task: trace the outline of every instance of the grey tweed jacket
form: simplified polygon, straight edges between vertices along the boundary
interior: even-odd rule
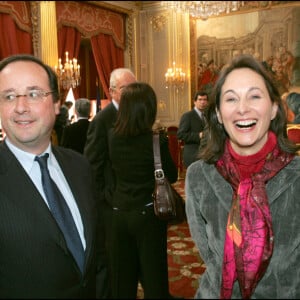
[[[219,174],[214,165],[207,164],[202,161],[195,161],[187,170],[185,185],[186,193],[186,209],[191,235],[206,265],[206,270],[200,279],[200,284],[195,296],[198,299],[216,299],[220,297],[220,291],[225,231],[227,220],[232,198],[232,189],[229,183]],[[266,188],[271,211],[274,235],[274,251],[266,273],[258,284],[251,299],[300,299],[300,157],[295,157],[289,164],[267,183]],[[234,286],[232,298],[241,298],[237,281]]]

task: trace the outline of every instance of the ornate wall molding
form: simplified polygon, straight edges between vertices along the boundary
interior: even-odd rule
[[[77,30],[83,34],[83,36],[89,38],[96,35],[100,33],[111,34],[117,46],[123,49],[125,48],[125,15],[123,14],[117,13],[88,4],[86,4],[82,1],[78,2],[74,1],[56,1],[56,6],[57,26],[58,30],[63,25],[69,26],[76,27]]]
[[[31,22],[30,9],[30,4],[29,2],[21,1],[0,1],[0,13],[6,13],[11,15],[15,21],[18,27],[24,31],[31,33],[31,26],[32,26]]]
[[[132,66],[133,62],[133,50],[134,40],[133,42],[134,36],[134,31],[133,18],[132,14],[128,16],[126,26],[127,26],[126,35],[126,48],[128,49],[129,61],[130,66]]]
[[[197,68],[195,68],[197,59],[196,60],[197,50],[196,38],[197,40],[196,33],[196,21],[191,19],[190,20],[190,64],[191,68],[190,68],[191,88],[191,94],[194,95],[197,90]],[[193,101],[191,96],[191,105],[193,105]]]
[[[32,39],[33,45],[34,55],[38,57],[41,57],[40,40],[40,11],[39,9],[40,1],[31,1],[30,3],[31,13],[32,33]]]
[[[150,19],[150,23],[152,26],[154,31],[158,32],[162,31],[163,28],[167,22],[167,15],[165,14],[161,14],[159,15],[151,16]]]

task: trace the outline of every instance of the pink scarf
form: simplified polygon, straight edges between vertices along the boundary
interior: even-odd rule
[[[232,294],[233,285],[236,280],[238,280],[243,299],[249,299],[254,291],[257,284],[264,274],[267,268],[273,252],[273,236],[272,223],[268,199],[265,188],[265,184],[293,159],[294,155],[281,151],[277,143],[276,135],[272,132],[269,132],[269,138],[265,146],[261,151],[267,152],[264,157],[265,161],[260,171],[244,178],[240,178],[240,169],[237,162],[230,153],[229,148],[229,140],[227,140],[225,150],[223,155],[216,164],[216,166],[221,175],[232,185],[234,191],[233,195],[232,206],[229,213],[224,248],[221,290],[220,299],[230,299]]]

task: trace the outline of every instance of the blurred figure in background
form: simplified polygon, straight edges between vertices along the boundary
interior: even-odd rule
[[[84,98],[80,98],[75,101],[75,113],[77,118],[76,122],[69,125],[64,128],[62,138],[61,144],[63,147],[70,148],[80,153],[84,153],[84,148],[86,141],[87,133],[90,122],[89,119],[90,115],[91,105],[89,99]]]
[[[55,123],[54,125],[54,129],[56,136],[58,146],[59,145],[61,145],[61,141],[64,128],[68,125],[70,124],[69,115],[69,110],[72,106],[74,104],[70,101],[66,101],[61,105],[59,114],[56,117]]]
[[[300,124],[300,94],[295,92],[292,92],[288,94],[286,98],[286,102],[289,109],[293,112],[294,116],[294,117],[291,123],[296,124]]]
[[[208,103],[208,94],[203,91],[199,91],[195,93],[194,100],[194,105],[193,109],[183,114],[180,121],[177,133],[177,139],[184,141],[183,158],[183,163],[186,168],[193,162],[197,159],[197,155],[199,150],[200,143],[203,135],[203,131],[206,124],[205,111],[207,107]]]
[[[287,123],[292,123],[294,119],[295,116],[293,112],[288,106],[286,101],[287,95],[288,97],[289,92],[286,92],[282,94],[281,97],[283,104],[286,114],[287,118]]]

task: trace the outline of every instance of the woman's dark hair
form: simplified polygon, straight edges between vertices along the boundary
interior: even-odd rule
[[[224,128],[223,124],[220,124],[217,117],[216,108],[219,112],[220,106],[221,90],[228,75],[233,71],[237,69],[246,68],[250,69],[260,75],[264,81],[272,102],[278,104],[278,110],[275,118],[270,122],[270,130],[276,134],[279,146],[282,150],[291,153],[295,153],[299,147],[287,139],[287,120],[285,110],[279,93],[272,79],[266,71],[262,64],[250,55],[241,55],[232,60],[229,66],[222,70],[214,86],[214,87],[207,111],[207,126],[205,129],[204,137],[201,143],[200,149],[198,157],[209,163],[215,163],[223,154],[225,145],[225,141],[228,136]]]
[[[117,116],[115,127],[115,133],[125,136],[136,136],[151,131],[156,118],[157,108],[157,98],[155,93],[153,89],[149,84],[141,82],[136,82],[128,85],[122,90],[121,99]]]
[[[54,102],[58,102],[60,99],[60,97],[58,85],[58,80],[56,74],[52,68],[48,65],[44,63],[38,58],[32,55],[28,54],[15,54],[17,55],[12,55],[0,61],[0,72],[8,65],[15,62],[22,61],[26,61],[33,62],[39,65],[44,69],[48,76],[50,89],[52,92],[52,97]]]

